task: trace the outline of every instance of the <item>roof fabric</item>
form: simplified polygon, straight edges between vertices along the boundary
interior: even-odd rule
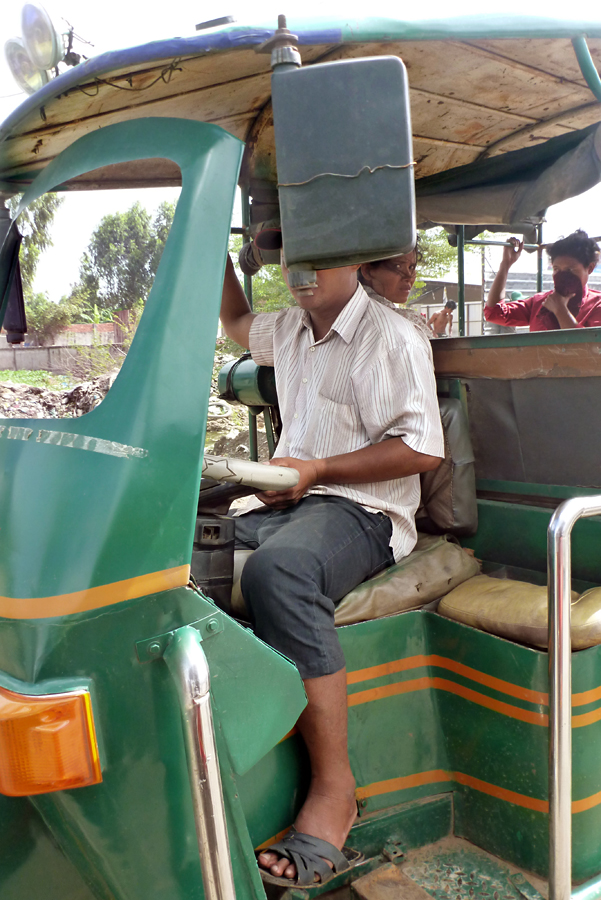
[[[601,180],[601,125],[596,125],[553,138],[540,145],[518,150],[453,169],[421,180],[416,183],[417,218],[420,224],[506,225],[511,230],[522,231],[524,224],[540,223],[548,207],[588,190]]]

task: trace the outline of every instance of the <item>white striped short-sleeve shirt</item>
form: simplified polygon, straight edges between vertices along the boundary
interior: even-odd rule
[[[274,366],[283,430],[274,458],[286,456],[305,460],[326,458],[352,452],[392,437],[400,437],[414,451],[443,458],[444,443],[436,390],[431,349],[412,324],[385,306],[371,301],[360,284],[356,292],[340,313],[326,336],[315,342],[309,313],[297,307],[259,315],[254,319],[250,333],[250,349],[254,360],[261,365]],[[412,551],[417,538],[414,518],[420,499],[419,475],[394,480],[348,485],[341,484],[317,485],[309,492],[347,497],[371,511],[383,511],[393,522],[391,546],[396,561]]]

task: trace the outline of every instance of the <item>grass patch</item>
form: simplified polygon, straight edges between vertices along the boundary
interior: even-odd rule
[[[44,370],[0,370],[0,382],[10,382],[24,384],[54,390],[62,390],[69,389],[77,384],[77,380],[68,375],[55,375]]]

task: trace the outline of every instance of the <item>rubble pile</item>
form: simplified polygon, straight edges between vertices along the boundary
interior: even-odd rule
[[[0,382],[0,418],[72,418],[81,416],[90,411],[104,399],[117,374],[116,371],[65,390],[53,390],[36,386],[11,382]]]
[[[56,390],[14,382],[0,382],[0,419],[27,418],[36,419],[59,418],[74,418],[87,414],[104,399],[118,374],[117,370],[79,384],[70,389]],[[221,368],[234,357],[218,350],[215,359],[207,421],[206,450],[214,454],[249,459],[248,411],[244,406],[228,403],[218,397],[217,377]],[[266,462],[269,458],[267,442],[260,416],[258,422],[258,439],[259,459]]]
[[[219,456],[226,456],[232,458],[249,459],[249,430],[247,428],[237,432],[231,436],[224,436],[218,439],[214,444],[210,452],[214,455]],[[258,426],[258,433],[257,440],[259,461],[264,462],[269,461],[269,450],[265,431],[261,429],[261,422],[259,419]]]

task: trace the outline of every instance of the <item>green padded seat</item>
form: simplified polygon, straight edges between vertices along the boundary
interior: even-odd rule
[[[437,610],[439,614],[487,632],[506,638],[515,642],[542,648],[548,647],[547,624],[547,587],[508,579],[500,579],[484,575],[476,575],[448,593],[441,601]],[[571,620],[571,638],[573,650],[584,649],[601,643],[601,588],[593,588],[580,595],[572,591]]]

